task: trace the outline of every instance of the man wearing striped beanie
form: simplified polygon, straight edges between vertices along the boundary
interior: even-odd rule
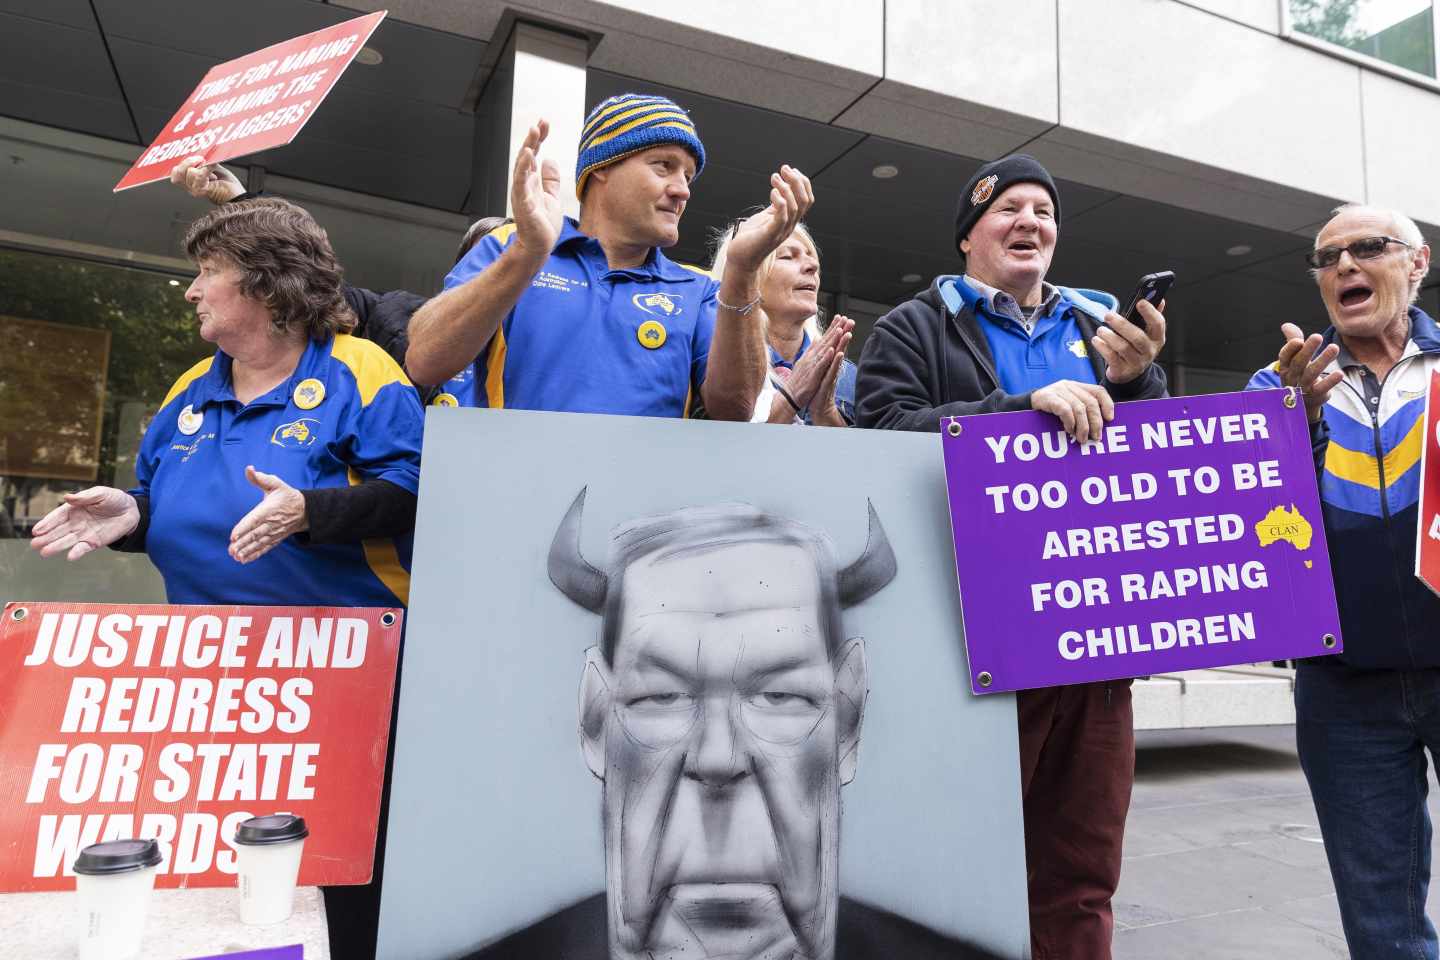
[[[748,220],[732,243],[722,278],[671,262],[661,251],[676,244],[691,184],[705,166],[706,152],[691,116],[671,100],[657,95],[623,94],[604,100],[589,113],[582,131],[576,168],[576,191],[583,204],[578,222],[562,215],[559,167],[538,154],[550,128],[543,119],[529,130],[515,162],[510,196],[514,222],[484,237],[446,277],[445,290],[416,312],[411,324],[406,369],[419,384],[473,377],[468,396],[476,406],[675,417],[688,416],[698,399],[713,419],[748,420],[765,373],[766,349],[758,310],[760,264],[786,239],[814,200],[809,179],[786,164],[770,178],[769,206]]]

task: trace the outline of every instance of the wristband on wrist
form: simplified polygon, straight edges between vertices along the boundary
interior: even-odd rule
[[[800,413],[800,408],[791,394],[777,381],[772,381],[776,390],[790,405],[797,415]]]
[[[737,306],[725,303],[719,296],[717,290],[716,299],[717,305],[721,308],[732,311],[739,316],[744,317],[748,316],[762,300],[762,296],[758,294],[750,301],[742,306]]]

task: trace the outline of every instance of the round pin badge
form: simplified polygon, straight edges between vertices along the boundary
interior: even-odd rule
[[[322,382],[314,378],[307,378],[299,383],[294,390],[292,397],[294,404],[302,410],[309,410],[319,406],[325,396],[325,388]]]
[[[196,434],[203,424],[203,414],[198,414],[193,411],[192,405],[185,405],[179,413],[177,420],[178,429],[183,434],[188,436]]]
[[[453,394],[447,393],[440,393],[431,402],[431,406],[450,407],[458,407],[458,400]]]
[[[636,333],[637,341],[646,348],[653,350],[663,346],[667,338],[666,328],[657,320],[648,320],[639,326]]]

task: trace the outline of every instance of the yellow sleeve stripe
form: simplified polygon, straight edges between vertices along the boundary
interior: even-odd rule
[[[340,334],[335,337],[332,349],[332,357],[345,365],[355,378],[362,404],[367,407],[382,387],[395,383],[411,386],[410,382],[401,368],[385,351],[373,342],[346,334]]]
[[[191,383],[208,372],[213,362],[213,355],[196,363],[179,378],[170,389],[160,406],[162,408],[168,405],[178,396],[186,390]]]
[[[496,331],[492,339],[487,360],[487,374],[485,384],[488,406],[493,409],[504,409],[504,368],[507,352],[503,323]]]
[[[1379,463],[1374,456],[1350,450],[1331,440],[1327,448],[1325,463],[1325,470],[1338,478],[1379,490],[1380,476]],[[1405,437],[1384,457],[1384,470],[1387,483],[1392,483],[1412,468],[1419,460],[1422,452],[1424,432],[1424,418],[1420,416]]]
[[[500,245],[505,246],[513,236],[517,226],[512,222],[503,224],[490,231],[486,236],[495,239]]]
[[[404,568],[400,561],[397,550],[392,540],[386,539],[368,539],[361,542],[366,561],[372,572],[381,583],[394,594],[401,604],[408,608],[411,575]],[[351,468],[347,471],[349,484],[353,486],[358,485],[363,479]]]

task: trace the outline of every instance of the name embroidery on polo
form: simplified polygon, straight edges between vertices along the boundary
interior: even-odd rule
[[[568,293],[577,288],[589,288],[588,280],[576,280],[551,271],[542,269],[532,281],[531,286]]]

